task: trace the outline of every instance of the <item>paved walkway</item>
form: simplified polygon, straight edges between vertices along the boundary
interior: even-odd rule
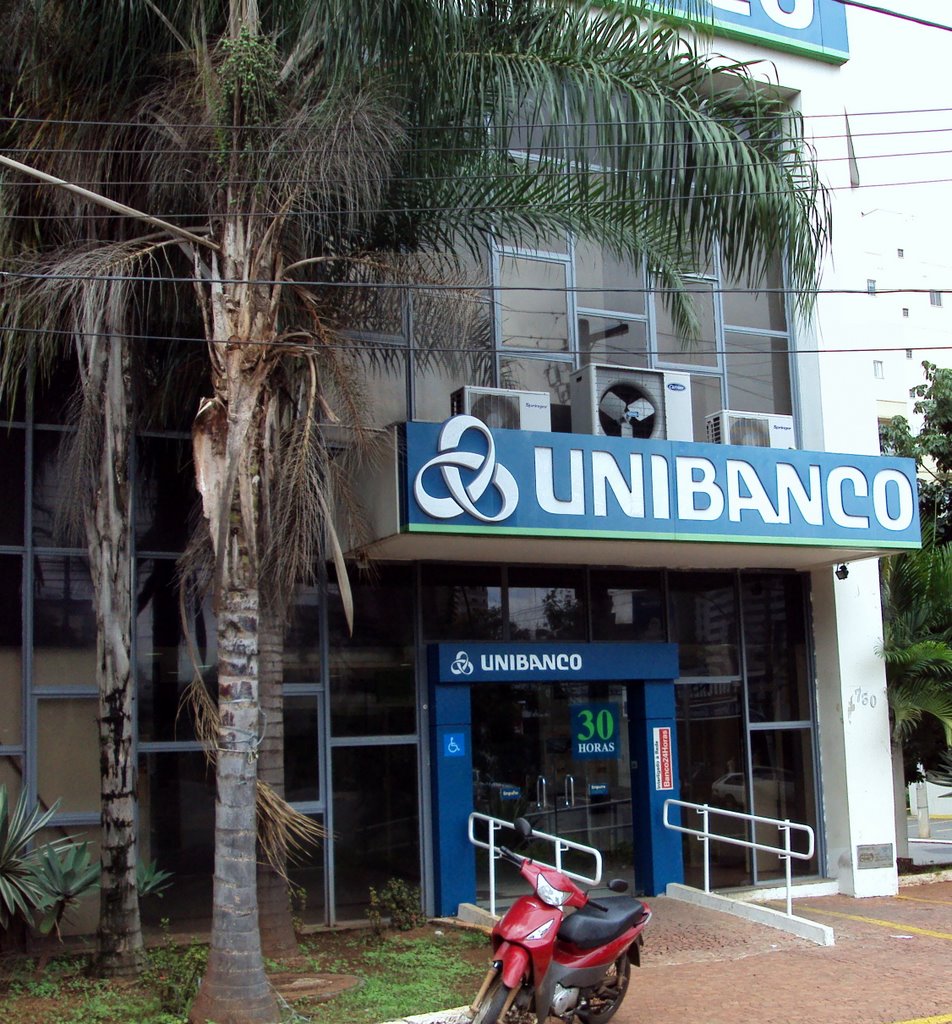
[[[796,900],[794,913],[834,927],[836,945],[823,948],[769,928],[660,897],[649,900],[655,915],[647,930],[641,968],[633,973],[631,991],[614,1020],[619,1024],[936,1024],[952,1024],[952,880],[904,886],[898,897],[862,899],[837,896]]]

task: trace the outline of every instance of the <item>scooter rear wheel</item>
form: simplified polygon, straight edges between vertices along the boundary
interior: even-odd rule
[[[610,968],[599,984],[585,992],[585,1007],[577,1010],[575,1015],[585,1024],[605,1024],[615,1013],[622,1003],[628,986],[631,966],[627,952],[619,957]]]

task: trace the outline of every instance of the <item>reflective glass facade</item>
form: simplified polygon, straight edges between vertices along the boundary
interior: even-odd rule
[[[390,563],[352,571],[356,629],[348,633],[334,579],[301,590],[287,629],[284,650],[285,785],[292,803],[327,828],[333,837],[293,872],[306,894],[306,918],[331,922],[361,917],[369,888],[395,876],[426,886],[430,857],[425,644],[460,640],[541,642],[676,641],[682,650],[677,702],[681,796],[818,824],[813,705],[804,579],[795,573],[663,572],[534,564],[530,539],[521,564]],[[462,385],[506,386],[550,392],[554,429],[569,430],[568,379],[574,367],[593,360],[645,368],[676,367],[691,372],[696,436],[702,437],[705,415],[722,408],[792,413],[788,323],[776,292],[735,294],[722,301],[716,253],[692,279],[701,336],[689,342],[676,336],[666,304],[647,287],[644,273],[577,239],[549,239],[534,249],[494,244],[473,273],[498,286],[449,301],[437,293],[389,294],[385,303],[366,312],[364,361],[369,415],[377,426],[412,418],[440,421],[450,413],[449,394]],[[96,636],[88,566],[81,543],[65,541],[56,526],[63,485],[57,455],[68,432],[62,399],[71,384],[65,373],[0,430],[0,463],[9,491],[0,516],[0,782],[49,806],[60,800],[57,823],[95,839],[98,823]],[[210,900],[215,778],[199,746],[186,693],[197,672],[212,697],[216,688],[215,618],[209,601],[187,600],[181,615],[175,568],[197,503],[187,432],[168,429],[140,434],[131,459],[134,480],[136,748],[142,857],[176,874],[160,912],[202,915]],[[716,867],[726,881],[757,881],[777,876],[777,864],[741,856]],[[626,842],[612,817],[612,847],[623,858]],[[558,759],[554,736],[541,722],[536,730]],[[817,860],[797,869],[816,873]],[[780,281],[769,269],[766,285]]]

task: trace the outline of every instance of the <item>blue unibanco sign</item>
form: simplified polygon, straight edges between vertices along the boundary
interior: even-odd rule
[[[474,417],[462,414],[440,424],[413,422],[405,424],[403,531],[478,534],[748,543],[894,549],[919,547],[920,539],[915,463],[909,459],[764,448],[491,429]]]
[[[667,0],[658,7],[681,15],[687,20],[709,25],[720,35],[753,40],[771,48],[810,55],[829,62],[842,63],[849,58],[846,11],[843,3],[836,0]]]

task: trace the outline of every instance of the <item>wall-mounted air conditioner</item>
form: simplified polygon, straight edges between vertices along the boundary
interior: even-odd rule
[[[571,374],[570,396],[573,432],[652,439],[694,441],[690,375],[682,372],[643,369],[601,364],[588,364]]]
[[[707,440],[712,443],[766,447],[789,449],[795,448],[795,434],[792,416],[727,410],[722,410],[706,418]]]
[[[451,411],[453,415],[468,414],[478,418],[491,428],[537,431],[551,431],[551,398],[549,393],[467,386],[459,389],[451,395]]]

